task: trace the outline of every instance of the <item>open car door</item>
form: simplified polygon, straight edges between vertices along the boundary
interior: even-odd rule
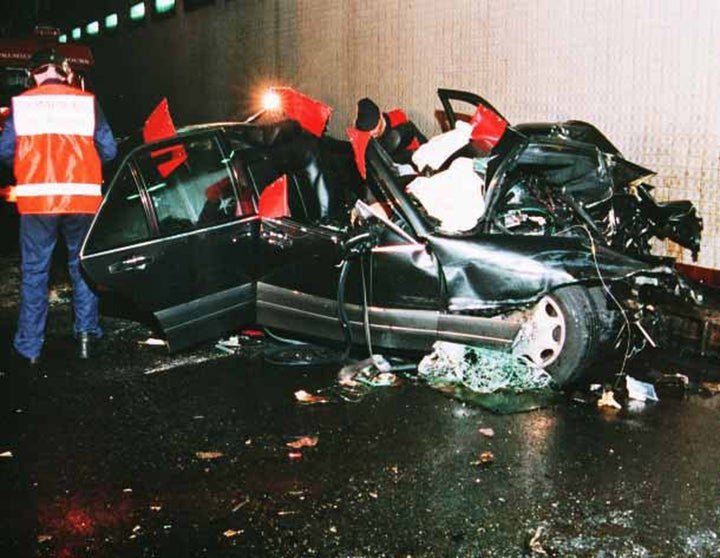
[[[131,153],[116,174],[84,245],[81,256],[83,268],[106,304],[103,313],[130,314],[135,318],[152,318],[173,351],[218,336],[255,319],[255,249],[259,231],[259,222],[242,176],[232,167],[220,133],[206,130],[141,147]]]
[[[478,106],[483,106],[493,112],[504,122],[509,124],[506,118],[492,105],[482,97],[476,94],[464,91],[458,90],[439,88],[437,92],[444,110],[443,121],[441,125],[444,131],[454,128],[457,120],[469,121]]]

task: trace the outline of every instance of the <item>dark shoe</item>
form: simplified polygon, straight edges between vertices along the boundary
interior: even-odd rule
[[[29,358],[18,352],[14,347],[11,351],[11,364],[12,368],[18,369],[23,370],[21,369],[35,368],[39,366],[40,362],[40,357],[35,357]]]
[[[91,355],[91,350],[92,338],[90,334],[86,332],[81,332],[83,333],[78,334],[78,357],[81,359],[89,359]]]

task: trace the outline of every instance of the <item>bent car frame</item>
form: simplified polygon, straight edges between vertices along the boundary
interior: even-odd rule
[[[375,346],[426,351],[438,340],[502,347],[550,371],[558,385],[565,386],[591,377],[599,355],[610,351],[622,361],[652,342],[656,314],[652,302],[658,294],[692,300],[695,292],[673,271],[673,261],[649,254],[650,237],[670,238],[697,252],[701,224],[690,202],[659,205],[641,180],[651,174],[626,160],[589,124],[508,126],[503,138],[486,153],[471,142],[452,157],[485,162],[479,171],[484,209],[476,222],[462,230],[450,230],[412,193],[415,177],[402,173],[379,142],[370,140],[364,153],[367,177],[361,179],[351,143],[306,132],[291,120],[269,123],[221,123],[183,128],[173,137],[149,143],[127,143],[109,182],[107,193],[82,250],[82,267],[104,300],[107,312],[153,323],[174,351],[252,323],[328,339],[362,342],[368,334]],[[450,104],[457,99],[477,106],[485,101],[468,93],[439,90],[449,124],[460,118]]]

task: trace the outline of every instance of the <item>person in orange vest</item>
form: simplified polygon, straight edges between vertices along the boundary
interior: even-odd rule
[[[12,166],[17,184],[15,190],[17,208],[20,215],[21,283],[18,325],[13,341],[15,355],[22,364],[33,366],[39,362],[43,345],[48,306],[48,287],[51,258],[59,233],[63,236],[68,252],[68,268],[73,290],[73,327],[80,358],[89,358],[93,341],[103,336],[99,323],[98,300],[80,274],[79,252],[94,215],[101,204],[102,162],[112,160],[117,155],[117,146],[111,130],[93,94],[69,85],[71,69],[67,60],[53,48],[39,50],[32,55],[28,69],[36,86],[13,98],[11,112],[0,138],[0,161]]]

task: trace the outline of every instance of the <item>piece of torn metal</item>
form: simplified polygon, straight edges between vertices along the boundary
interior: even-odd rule
[[[629,399],[630,399],[642,402],[649,401],[660,401],[653,385],[645,382],[640,381],[630,376],[625,376],[627,390]]]

